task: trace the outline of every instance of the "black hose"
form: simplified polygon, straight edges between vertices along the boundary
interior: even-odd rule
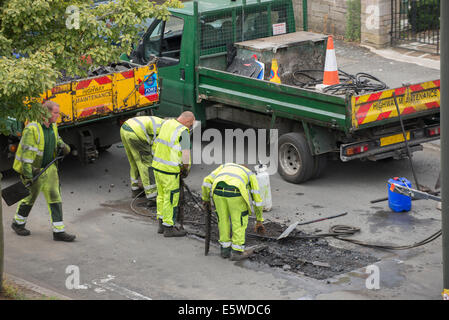
[[[338,70],[341,84],[338,84],[329,86],[323,89],[323,92],[337,95],[349,93],[360,94],[370,92],[382,91],[388,88],[386,84],[377,78],[369,74],[362,72],[352,75],[341,70]],[[323,77],[317,77],[313,75],[317,73],[323,75],[323,70],[309,69],[305,69],[303,70],[296,70],[292,72],[293,81],[294,85],[304,88],[314,88],[317,84],[321,84],[323,81]]]
[[[362,246],[378,249],[391,250],[404,250],[418,247],[430,243],[442,235],[442,231],[441,229],[427,238],[411,245],[395,246],[367,243],[359,240],[346,238],[355,234],[361,231],[361,228],[343,225],[334,225],[336,226],[331,226],[328,233],[310,235],[290,236],[284,239],[312,239],[329,237],[333,237],[339,240],[348,242]],[[284,241],[282,240],[277,240],[277,237],[271,237],[248,232],[246,235],[249,237],[270,241]],[[193,200],[204,214],[209,214],[197,200],[197,196],[193,194],[188,186],[184,184],[185,188]],[[204,223],[189,221],[184,222],[199,225],[204,225]],[[211,215],[213,223],[218,224],[215,216]]]

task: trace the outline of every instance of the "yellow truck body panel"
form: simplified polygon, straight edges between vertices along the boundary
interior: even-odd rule
[[[401,115],[407,115],[440,108],[440,80],[435,80],[407,86],[359,96],[353,96],[351,101],[352,107],[352,124],[355,129],[371,123],[384,120],[391,118],[398,117],[398,114],[393,94],[396,93],[397,101]]]
[[[159,99],[159,90],[157,78],[157,69],[155,63],[151,63],[147,65],[131,67],[127,70],[88,78],[81,79],[59,84],[41,96],[42,100],[51,100],[59,104],[61,116],[57,123],[60,125],[78,123],[86,120],[123,112],[149,106],[158,103]]]

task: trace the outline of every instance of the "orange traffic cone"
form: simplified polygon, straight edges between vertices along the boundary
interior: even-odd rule
[[[270,74],[270,78],[269,81],[272,82],[278,83],[280,84],[281,82],[278,71],[278,66],[277,59],[272,59],[271,70]]]
[[[324,73],[323,84],[323,85],[328,86],[338,84],[340,83],[338,73],[337,63],[336,58],[332,35],[328,37],[326,56]]]

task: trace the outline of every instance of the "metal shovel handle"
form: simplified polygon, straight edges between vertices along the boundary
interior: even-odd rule
[[[31,182],[26,185],[26,187],[28,187],[38,179],[52,164],[59,160],[63,159],[65,157],[62,155],[60,156],[58,156],[54,159],[35,176],[33,177]]]

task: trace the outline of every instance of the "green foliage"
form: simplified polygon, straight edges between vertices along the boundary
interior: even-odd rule
[[[361,0],[348,0],[347,3],[346,29],[345,34],[345,39],[349,41],[360,41],[361,37]]]
[[[168,19],[169,15],[168,7],[182,7],[180,0],[169,0],[160,5],[144,0],[117,0],[94,6],[94,0],[0,0],[0,118],[13,117],[20,121],[27,119],[41,121],[44,114],[34,98],[54,86],[61,75],[60,71],[64,70],[67,76],[85,76],[88,69],[118,61],[120,54],[124,52],[129,54],[132,49],[132,44],[137,42],[139,33],[143,27],[137,27],[150,18]],[[79,10],[79,29],[73,27],[73,12],[66,13],[67,7],[75,5]],[[17,59],[13,56],[13,52],[23,54],[24,58]],[[87,65],[87,56],[91,57],[93,65]]]
[[[414,32],[419,32],[431,30],[438,30],[440,25],[440,0],[422,0],[418,1],[412,1],[410,4],[410,9],[408,13],[408,20]]]

